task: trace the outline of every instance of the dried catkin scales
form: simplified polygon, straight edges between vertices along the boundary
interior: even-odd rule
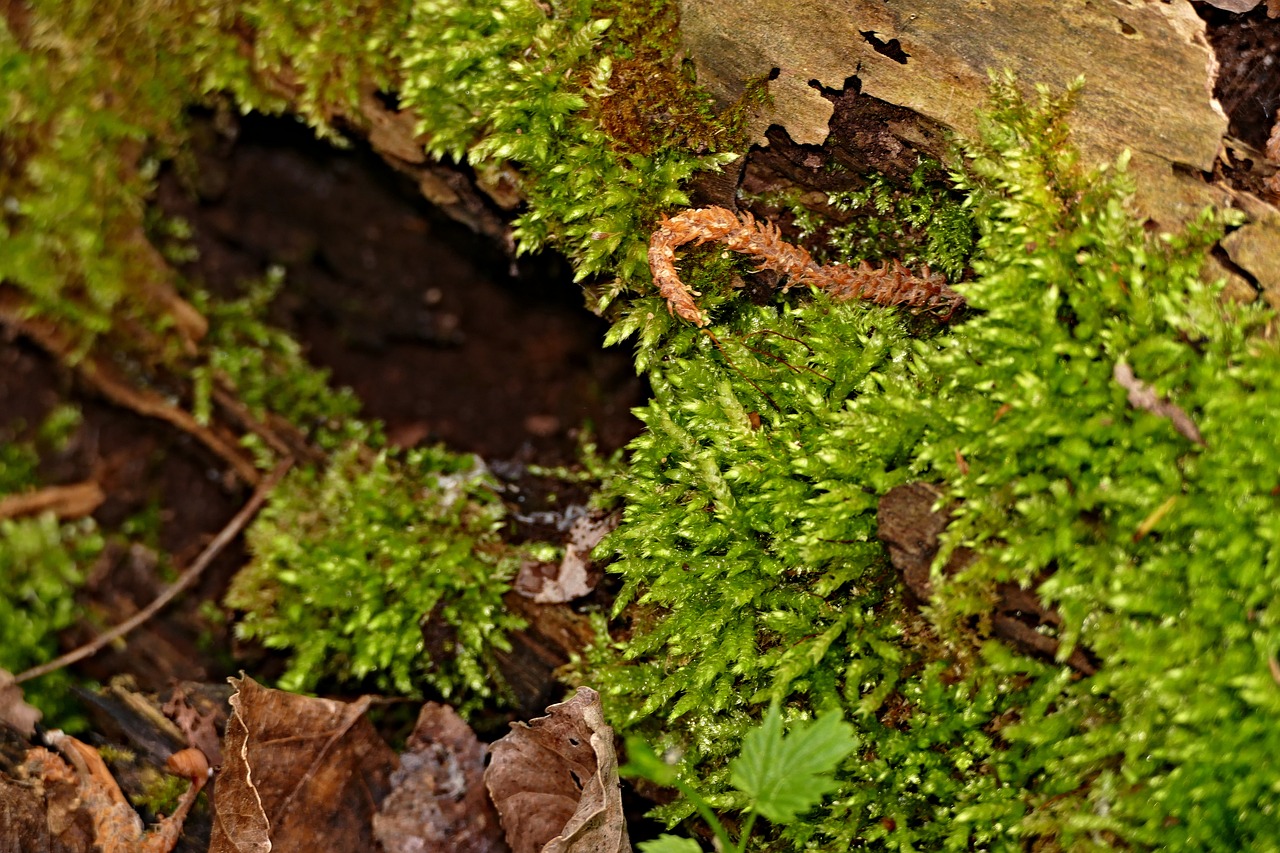
[[[806,250],[784,241],[775,225],[757,222],[748,212],[738,215],[720,206],[687,210],[663,221],[651,237],[648,257],[653,279],[671,312],[687,321],[702,326],[707,321],[692,297],[698,295],[683,284],[675,268],[675,249],[687,243],[719,242],[729,250],[750,256],[764,269],[772,270],[787,278],[787,286],[813,286],[827,291],[840,300],[865,299],[882,305],[904,307],[915,312],[931,312],[946,321],[965,303],[963,297],[950,288],[943,277],[924,267],[918,276],[896,262],[877,269],[865,262],[854,268],[844,264],[818,265]]]

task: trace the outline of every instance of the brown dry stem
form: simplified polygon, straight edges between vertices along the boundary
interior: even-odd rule
[[[21,683],[49,673],[95,654],[115,640],[125,635],[147,621],[183,591],[191,587],[212,562],[252,519],[267,499],[277,483],[283,478],[293,464],[293,459],[287,458],[281,462],[262,481],[248,502],[224,527],[180,577],[145,608],[118,625],[78,648],[42,665],[27,670],[15,676],[14,683]]]
[[[13,518],[51,512],[59,519],[66,520],[81,518],[94,512],[106,499],[100,485],[92,480],[79,483],[47,487],[31,492],[0,497],[0,519]]]
[[[771,270],[787,277],[786,287],[810,286],[825,290],[839,300],[864,299],[882,305],[903,307],[916,313],[933,313],[945,322],[964,304],[964,298],[947,286],[944,278],[924,267],[918,276],[896,262],[877,269],[865,262],[855,267],[843,264],[818,265],[807,251],[784,240],[775,224],[758,222],[748,213],[736,214],[720,206],[687,210],[663,221],[651,237],[648,256],[653,279],[672,313],[701,327],[707,323],[693,297],[699,295],[683,285],[675,266],[675,250],[686,243],[719,242],[732,251],[752,257],[762,270]]]

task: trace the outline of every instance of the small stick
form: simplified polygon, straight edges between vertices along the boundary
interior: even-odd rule
[[[58,519],[74,519],[89,515],[105,501],[105,495],[97,482],[87,481],[74,484],[59,486],[50,486],[36,491],[0,497],[0,519],[5,519],[37,514],[51,510]]]
[[[87,643],[53,660],[18,674],[14,679],[16,684],[45,675],[95,654],[110,643],[130,632],[148,620],[183,591],[192,586],[212,562],[239,533],[257,513],[273,489],[285,475],[294,462],[291,458],[286,458],[277,465],[266,478],[261,481],[251,498],[206,547],[184,573],[145,608],[123,622]]]

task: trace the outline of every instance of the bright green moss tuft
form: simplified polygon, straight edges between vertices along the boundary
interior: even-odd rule
[[[777,697],[802,714],[841,707],[867,749],[844,764],[835,802],[777,835],[772,849],[1025,849],[1026,845],[1109,845],[1148,849],[1274,849],[1274,776],[1258,757],[1280,748],[1280,693],[1271,674],[1280,634],[1269,607],[1280,591],[1279,525],[1275,525],[1280,362],[1274,344],[1249,337],[1266,311],[1223,304],[1197,272],[1219,226],[1210,216],[1181,236],[1150,238],[1129,210],[1123,164],[1098,172],[1079,167],[1065,128],[1072,95],[1025,103],[1009,79],[996,83],[982,141],[966,146],[966,170],[956,176],[979,237],[971,282],[961,286],[975,313],[946,333],[913,339],[892,311],[815,299],[799,306],[722,303],[706,331],[678,325],[653,303],[639,302],[614,330],[613,340],[633,335],[655,391],[619,490],[627,505],[623,524],[604,545],[617,553],[628,641],[596,646],[577,674],[601,688],[613,722],[683,756],[687,775],[708,781],[720,807],[741,807],[725,784],[727,762],[764,704]],[[957,577],[934,576],[935,596],[921,613],[903,607],[901,588],[874,538],[876,503],[890,487],[917,478],[941,484],[959,508],[940,557],[962,543],[980,555]],[[999,582],[1029,584],[1063,616],[1060,658],[1081,644],[1102,662],[1096,675],[1033,658],[987,635],[983,622]],[[1182,435],[1167,417],[1132,406],[1113,373],[1119,361],[1196,422],[1204,444]],[[658,810],[668,820],[689,815],[687,802]]]
[[[935,162],[923,161],[903,186],[878,173],[866,176],[865,185],[857,189],[825,193],[823,211],[808,207],[798,192],[763,195],[759,201],[782,207],[792,216],[800,237],[820,262],[855,264],[865,260],[875,263],[895,260],[913,268],[927,264],[953,282],[959,280],[968,267],[975,246],[974,220],[962,205],[963,197],[941,181],[940,168]]]
[[[515,550],[503,544],[497,532],[505,513],[479,460],[432,449],[369,458],[355,445],[337,453],[324,473],[308,468],[291,473],[247,534],[254,561],[235,578],[226,604],[246,612],[237,627],[238,635],[290,653],[289,666],[278,685],[285,690],[311,690],[327,680],[365,682],[381,690],[407,695],[438,694],[466,711],[475,709],[484,699],[502,695],[501,680],[494,665],[494,651],[509,648],[503,633],[522,624],[504,609],[501,598],[519,558]]]

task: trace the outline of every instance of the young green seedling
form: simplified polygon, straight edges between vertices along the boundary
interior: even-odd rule
[[[721,850],[743,853],[757,817],[762,816],[776,824],[789,824],[820,802],[823,797],[837,788],[833,772],[858,745],[851,726],[835,713],[825,714],[812,721],[798,721],[784,734],[781,714],[777,702],[772,704],[760,724],[745,736],[741,753],[730,764],[730,784],[747,796],[746,817],[736,843],[699,792],[679,778],[676,768],[656,755],[650,746],[639,738],[627,738],[628,763],[619,770],[623,775],[636,776],[679,790],[693,805],[714,832]],[[702,853],[702,847],[693,839],[665,834],[637,845],[641,853]]]

